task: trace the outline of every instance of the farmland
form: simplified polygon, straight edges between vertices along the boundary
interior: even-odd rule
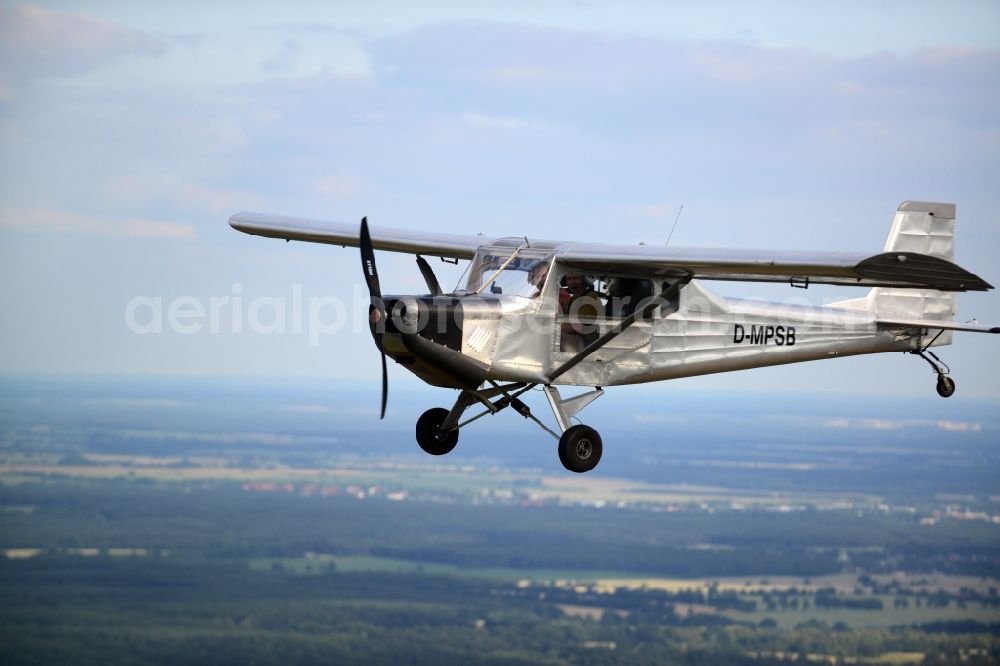
[[[658,479],[645,464],[632,473],[622,461],[594,477],[566,477],[537,462],[537,449],[510,448],[508,458],[472,453],[436,460],[415,455],[403,433],[373,440],[367,432],[339,429],[335,437],[281,429],[281,414],[249,424],[239,410],[227,415],[224,397],[187,402],[161,387],[157,401],[99,409],[65,387],[25,404],[26,388],[0,401],[5,420],[0,455],[0,578],[6,603],[0,618],[0,648],[4,661],[98,662],[110,651],[138,664],[153,657],[193,661],[224,653],[236,661],[399,660],[419,644],[433,662],[555,663],[563,661],[636,662],[766,663],[806,654],[894,663],[995,659],[1000,618],[1000,530],[996,497],[985,477],[997,470],[989,416],[944,442],[936,430],[905,445],[868,435],[825,445],[784,424],[764,442],[736,443],[723,433]],[[650,456],[656,434],[639,432],[628,455]],[[854,467],[840,477],[821,471]]]

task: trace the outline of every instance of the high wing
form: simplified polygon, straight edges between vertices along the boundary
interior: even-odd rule
[[[944,291],[984,291],[994,288],[982,279],[947,260],[918,253],[893,251],[874,254],[851,252],[826,252],[664,247],[582,243],[528,239],[527,244],[553,248],[559,264],[588,273],[621,273],[640,272],[667,277],[687,277],[712,280],[777,282],[792,282],[799,285],[822,284],[933,289]],[[267,237],[359,247],[359,227],[354,224],[337,223],[256,213],[240,212],[228,220],[232,227],[245,233]],[[479,235],[458,235],[371,226],[372,245],[376,249],[470,260],[479,248],[499,239]]]
[[[359,225],[321,221],[248,212],[239,212],[230,217],[229,223],[233,228],[248,234],[281,239],[332,244],[341,246],[360,247]],[[494,239],[479,235],[457,235],[407,230],[375,226],[370,226],[372,245],[375,249],[470,260],[480,246],[489,243]]]
[[[557,261],[569,267],[590,273],[609,272],[637,269],[664,276],[689,276],[694,278],[719,280],[777,282],[794,282],[798,284],[822,284],[936,289],[944,291],[984,291],[994,288],[977,276],[944,259],[911,252],[888,252],[872,255],[865,253],[692,248],[674,248],[651,246],[629,246],[594,244],[576,244],[557,253]]]

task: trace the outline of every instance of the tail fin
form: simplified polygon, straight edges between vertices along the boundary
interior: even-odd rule
[[[908,201],[901,204],[896,213],[884,248],[885,252],[897,251],[917,253],[954,261],[955,204]],[[876,287],[871,289],[866,297],[838,303],[833,306],[867,310],[890,317],[921,320],[953,321],[957,306],[955,293],[930,290]],[[946,330],[934,344],[950,344],[951,333]]]
[[[897,211],[885,245],[885,252],[897,251],[916,252],[954,262],[955,204],[918,202],[903,202]],[[870,295],[874,312],[906,316],[910,318],[952,321],[956,313],[955,293],[930,290],[899,289],[878,287],[872,289]]]

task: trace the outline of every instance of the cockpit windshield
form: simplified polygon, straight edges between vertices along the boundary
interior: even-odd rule
[[[472,262],[466,289],[470,293],[485,293],[511,295],[529,299],[538,298],[544,288],[553,256],[552,252],[527,248],[493,248],[481,248]]]

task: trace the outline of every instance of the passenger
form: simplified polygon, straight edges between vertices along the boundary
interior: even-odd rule
[[[566,274],[565,279],[568,298],[564,301],[560,298],[563,314],[567,315],[573,319],[562,324],[561,351],[580,351],[599,336],[595,319],[603,312],[604,306],[595,291],[592,284],[582,274]]]
[[[653,294],[653,287],[652,282],[646,279],[619,277],[611,280],[608,290],[609,298],[607,308],[607,317],[622,318],[631,315],[640,304],[645,304]]]

